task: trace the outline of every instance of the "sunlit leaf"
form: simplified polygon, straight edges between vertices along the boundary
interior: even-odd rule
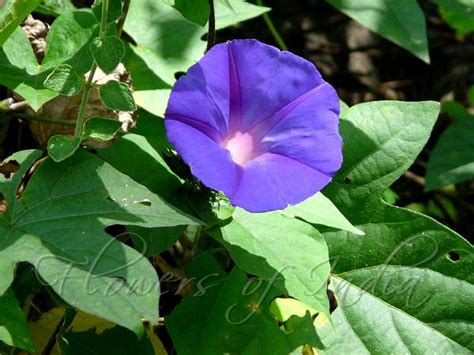
[[[291,296],[300,300],[311,306],[320,312],[328,314],[329,310],[329,305],[326,293],[326,286],[329,274],[329,261],[326,244],[316,229],[306,223],[284,215],[279,212],[256,214],[249,213],[237,208],[233,214],[231,222],[220,228],[214,228],[210,232],[217,240],[222,241],[238,266],[247,272],[278,283],[279,287],[286,289]]]
[[[81,141],[80,137],[72,137],[61,135],[55,135],[48,140],[48,153],[51,158],[56,162],[60,162],[66,159],[74,154],[79,147]]]
[[[62,64],[57,67],[48,75],[43,84],[46,88],[62,95],[69,96],[73,96],[79,93],[83,87],[84,79],[80,77],[70,65],[66,64]]]
[[[36,170],[20,199],[16,201],[16,192],[24,173],[39,155],[37,151],[20,152],[11,157],[20,163],[20,170],[9,179],[0,177],[0,190],[9,204],[5,214],[0,216],[0,294],[4,293],[12,281],[15,266],[20,262],[27,262],[33,265],[40,276],[65,301],[86,312],[112,321],[140,334],[143,330],[142,319],[146,319],[153,324],[158,322],[159,281],[155,271],[146,258],[131,248],[105,233],[106,226],[115,224],[136,225],[144,227],[159,227],[194,224],[199,222],[164,201],[157,195],[116,170],[99,158],[80,149],[70,158],[59,164],[48,159]]]
[[[26,318],[21,309],[17,301],[13,292],[10,290],[0,296],[0,340],[9,345],[29,351],[34,351],[34,348],[32,338],[28,328]]]
[[[104,105],[110,109],[120,111],[132,111],[136,110],[136,106],[133,97],[127,84],[115,80],[111,80],[106,83],[99,88],[100,97]]]
[[[341,131],[344,141],[344,164],[325,193],[354,225],[365,232],[365,236],[356,236],[342,231],[324,233],[329,250],[334,275],[331,279],[339,306],[332,315],[334,332],[329,324],[321,335],[327,353],[343,353],[352,351],[360,353],[383,353],[388,351],[418,353],[466,353],[473,346],[468,334],[472,333],[472,316],[461,309],[472,308],[472,269],[473,259],[472,246],[459,235],[430,218],[415,212],[388,205],[380,199],[383,193],[412,163],[428,139],[439,112],[439,104],[434,102],[410,102],[382,101],[356,105],[344,113],[341,122]]]
[[[91,117],[85,122],[84,130],[82,135],[82,139],[90,139],[102,141],[107,141],[113,139],[121,126],[121,122],[117,120],[99,117]]]
[[[416,0],[326,0],[332,5],[353,19],[366,27],[409,51],[419,58],[428,63],[430,62],[426,29],[426,23],[424,14]]]
[[[21,23],[39,4],[42,0],[16,0],[14,1],[10,1],[5,4],[5,8],[2,8],[0,12],[0,48],[9,37],[17,28]]]
[[[89,47],[89,43],[98,29],[98,25],[91,13],[83,11],[68,12],[57,18],[51,26],[46,41],[46,49],[45,56],[40,66],[34,54],[30,43],[25,32],[21,28],[16,29],[0,49],[0,84],[4,85],[23,97],[34,110],[38,110],[44,103],[59,95],[58,93],[44,87],[43,82],[52,70],[62,64],[69,64],[80,77],[90,69],[93,59]]]
[[[107,36],[102,39],[98,37],[93,40],[91,44],[91,51],[95,61],[101,70],[107,73],[112,72],[118,65],[121,61],[125,53],[125,48],[123,43],[121,39],[115,36]]]

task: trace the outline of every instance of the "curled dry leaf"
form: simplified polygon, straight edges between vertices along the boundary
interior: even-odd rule
[[[33,18],[30,14],[23,23],[22,27],[26,33],[31,44],[38,61],[40,64],[44,57],[46,42],[46,37],[49,31],[49,25],[46,23],[39,20]]]

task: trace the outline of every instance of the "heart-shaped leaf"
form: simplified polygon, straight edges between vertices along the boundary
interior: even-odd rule
[[[78,137],[73,137],[61,135],[56,135],[51,137],[48,141],[48,154],[55,162],[60,162],[64,160],[73,155],[80,145],[81,139]]]
[[[91,117],[86,121],[83,132],[82,137],[84,139],[91,139],[101,141],[108,141],[114,138],[121,126],[121,122],[117,120],[99,117]]]
[[[56,19],[51,26],[46,39],[46,48],[44,60],[39,65],[26,34],[20,27],[16,29],[0,49],[0,83],[23,97],[34,110],[38,110],[43,104],[60,94],[44,87],[43,83],[52,70],[62,64],[69,64],[79,76],[84,75],[91,67],[93,60],[89,47],[91,39],[97,36],[98,25],[94,17],[90,12],[82,11],[67,12]]]
[[[430,218],[415,212],[388,205],[382,201],[382,194],[413,162],[428,139],[439,112],[439,104],[432,102],[413,103],[390,101],[382,101],[356,105],[345,112],[341,120],[341,131],[344,141],[344,164],[325,193],[352,223],[365,232],[365,236],[356,236],[343,231],[324,233],[332,262],[333,276],[331,280],[339,307],[332,315],[334,332],[329,324],[321,332],[327,353],[355,352],[364,353],[406,352],[411,353],[468,353],[474,349],[471,339],[473,319],[471,313],[464,311],[473,307],[472,265],[474,260],[471,245],[459,235]]]
[[[118,65],[121,61],[125,53],[125,49],[124,45],[122,41],[119,37],[115,36],[106,36],[102,39],[97,37],[92,41],[91,46],[91,51],[93,56],[96,63],[102,71],[108,74],[112,72]]]
[[[364,26],[411,52],[419,58],[428,63],[430,62],[426,29],[426,23],[424,14],[416,0],[399,0],[395,1],[389,0],[326,0],[332,5],[350,17]]]
[[[84,79],[80,77],[70,65],[66,64],[62,64],[57,67],[48,75],[43,84],[46,88],[65,96],[73,96],[79,93],[82,89],[84,85]]]
[[[133,97],[127,84],[114,80],[110,80],[105,84],[100,87],[99,91],[101,100],[105,106],[112,110],[121,111],[132,111],[136,110],[136,106]]]

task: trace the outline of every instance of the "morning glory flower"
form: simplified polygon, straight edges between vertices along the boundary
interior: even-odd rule
[[[193,174],[207,187],[224,192],[234,206],[239,206],[250,212],[261,212],[281,209],[299,203],[319,191],[328,184],[342,163],[341,138],[338,131],[339,99],[333,87],[322,79],[319,73],[312,63],[289,52],[250,39],[246,40],[235,40],[215,46],[183,76],[174,84],[165,115],[165,123],[168,139],[182,158],[190,167]]]

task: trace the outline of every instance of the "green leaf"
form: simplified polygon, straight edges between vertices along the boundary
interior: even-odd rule
[[[121,122],[117,120],[99,117],[91,117],[85,122],[84,130],[82,135],[82,139],[91,139],[101,141],[108,141],[114,138],[121,126]]]
[[[205,51],[206,43],[200,39],[206,33],[206,29],[185,19],[179,11],[165,4],[161,1],[150,0],[132,1],[124,27],[126,32],[133,38],[137,45],[134,49],[135,53],[144,61],[149,70],[168,84],[173,84],[175,80],[175,72],[185,71],[201,57]],[[233,10],[218,2],[216,4],[216,28],[220,29],[258,16],[268,11],[269,8],[261,7],[239,0],[232,0],[231,3]]]
[[[291,318],[291,316],[296,315],[302,317],[308,312],[310,312],[311,316],[315,316],[318,312],[314,309],[299,301],[292,298],[275,298],[270,305],[270,309],[272,313],[280,322],[284,322]]]
[[[430,101],[422,102],[377,101],[357,105],[350,108],[341,116],[340,130],[344,143],[343,151],[344,159],[343,165],[331,184],[323,192],[339,209],[346,216],[350,218],[352,223],[356,223],[354,217],[358,218],[365,213],[364,206],[371,205],[374,200],[379,202],[382,194],[410,165],[426,143],[439,112],[439,103]],[[348,203],[341,208],[342,203],[336,201],[343,201]],[[351,196],[356,196],[358,200],[353,202]],[[351,215],[343,212],[349,210]],[[336,196],[337,191],[341,194]]]
[[[90,329],[83,332],[68,332],[62,335],[59,343],[62,353],[67,354],[77,354],[100,355],[109,353],[118,354],[134,354],[155,355],[151,342],[145,337],[138,339],[136,335],[126,329],[119,327],[114,327],[104,331],[99,334],[96,333],[95,329]]]
[[[169,168],[166,163],[160,155],[150,143],[148,139],[140,135],[134,134],[127,134],[108,148],[99,151],[99,155],[118,170],[127,175],[161,196],[166,200],[173,203],[176,199],[177,191],[182,185],[180,180]],[[142,163],[147,161],[147,165]]]
[[[105,106],[112,110],[123,111],[132,111],[136,110],[136,106],[133,97],[127,84],[114,80],[110,80],[105,84],[100,87],[99,91],[100,97]]]
[[[19,151],[9,158],[5,159],[5,161],[15,160],[20,166],[19,170],[12,175],[8,180],[1,175],[0,176],[0,190],[8,206],[12,206],[15,204],[17,192],[23,178],[26,174],[28,170],[35,161],[41,157],[41,151],[37,150],[28,150],[24,151]],[[11,219],[12,208],[8,208],[4,214],[7,219]],[[4,292],[9,285],[3,287],[1,282],[2,278],[0,278],[0,295]]]
[[[43,82],[48,74],[38,75],[40,67],[37,63],[30,44],[26,34],[22,29],[18,28],[9,38],[0,49],[0,71],[3,75],[0,75],[0,84],[5,86],[22,96],[30,105],[33,109],[38,110],[42,104],[59,95],[48,89],[44,89]]]
[[[390,267],[382,275],[380,271],[364,272],[365,282],[359,280],[358,284],[367,285],[367,292],[355,284],[344,280],[348,275],[343,278],[333,277],[332,281],[338,300],[338,308],[332,315],[334,325],[328,324],[318,331],[327,347],[321,354],[337,354],[346,353],[369,354],[401,353],[420,354],[432,353],[455,354],[471,354],[472,352],[439,332],[436,328],[457,328],[452,337],[461,342],[472,341],[468,338],[473,325],[462,324],[462,320],[453,318],[459,314],[461,319],[465,317],[466,303],[454,301],[460,298],[466,301],[474,296],[473,285],[468,288],[457,281],[444,276],[442,280],[437,280],[434,272],[418,269],[414,272],[411,268]],[[436,315],[440,304],[446,303],[448,298],[451,319],[440,320]],[[424,322],[401,310],[410,307],[415,308],[418,318],[425,318]],[[430,282],[437,292],[433,293],[433,288],[423,287]],[[436,301],[430,299],[434,294]],[[385,286],[384,292],[379,290]],[[456,287],[463,287],[457,291]],[[368,285],[368,280],[373,285]],[[444,290],[447,285],[449,290]]]
[[[396,192],[389,188],[383,192],[382,199],[389,204],[394,205],[395,205],[398,200],[399,200],[399,196]]]
[[[35,10],[35,12],[40,13],[46,15],[53,16],[57,17],[67,12],[75,11],[76,9],[71,0],[43,0],[39,6]]]
[[[138,113],[137,123],[136,127],[133,132],[142,136],[145,137],[150,146],[162,155],[166,155],[172,147],[167,138],[166,131],[163,118],[154,115],[144,110],[139,110]]]
[[[413,162],[427,141],[438,114],[440,104],[432,102],[413,103],[389,101],[360,104],[352,107],[342,116],[340,129],[344,142],[344,164],[324,193],[352,223],[367,234],[362,237],[339,231],[324,233],[329,250],[334,275],[331,280],[339,307],[331,316],[335,329],[321,332],[327,353],[344,353],[350,350],[360,353],[385,353],[388,348],[395,352],[424,353],[463,353],[472,348],[470,337],[473,322],[472,315],[460,309],[472,309],[472,269],[473,259],[472,246],[459,235],[430,218],[418,213],[386,204],[380,199],[383,193]],[[414,339],[413,334],[421,334]]]
[[[231,10],[233,10],[233,8],[230,2],[230,0],[217,0],[225,6],[229,8]]]
[[[15,265],[20,262],[28,262],[34,266],[39,276],[65,301],[83,311],[112,321],[139,334],[143,332],[142,318],[146,319],[153,324],[158,321],[159,280],[154,268],[140,253],[106,234],[105,227],[116,224],[135,225],[151,228],[195,224],[199,222],[167,203],[149,190],[113,168],[101,159],[83,150],[78,150],[72,157],[58,164],[48,159],[35,171],[20,199],[14,199],[24,173],[39,155],[38,151],[18,152],[11,157],[20,163],[20,170],[8,180],[0,176],[0,190],[9,204],[6,213],[0,217],[0,294],[3,294],[12,281]]]
[[[39,4],[42,0],[15,0],[15,1],[5,4],[6,8],[1,10],[0,23],[0,48],[10,36],[17,28],[21,23]]]
[[[470,87],[468,91],[468,98],[471,106],[474,107],[474,85]]]
[[[99,155],[118,170],[134,179],[162,197],[167,201],[187,212],[189,208],[186,202],[178,197],[182,182],[170,169],[159,153],[168,148],[162,118],[152,116],[144,111],[139,112],[137,132],[143,131],[147,137],[132,133],[124,136],[110,147],[99,151]],[[154,228],[134,227],[127,227],[137,249],[147,256],[152,256],[164,251],[173,245],[178,238],[182,236],[185,226]],[[144,160],[148,164],[143,164]]]
[[[208,232],[214,237],[225,245],[237,265],[247,272],[275,282],[288,291],[289,295],[300,300],[325,314],[329,314],[329,305],[326,293],[326,286],[329,274],[329,261],[326,243],[318,231],[308,224],[277,212],[258,214],[253,214],[237,208],[234,213],[230,223],[220,228],[213,228]]]
[[[136,50],[129,44],[126,45],[126,53],[123,60],[125,66],[129,72],[132,78],[134,91],[133,92],[134,99],[137,105],[145,109],[151,113],[157,116],[163,117],[166,109],[172,86],[161,79],[157,76],[143,59],[135,52]]]
[[[443,102],[441,108],[442,112],[446,113],[447,114],[451,117],[457,120],[458,119],[465,119],[469,120],[472,119],[474,120],[474,115],[470,114],[467,108],[464,107],[460,102],[454,101],[446,101],[448,102]]]
[[[62,64],[57,67],[48,75],[43,84],[46,88],[51,90],[57,93],[67,96],[73,96],[79,93],[82,89],[84,85],[84,79],[80,77],[70,65],[66,64]]]
[[[456,30],[459,35],[464,35],[468,34],[474,30],[474,0],[431,0],[439,5],[439,10],[443,18],[450,26]]]
[[[344,217],[333,203],[321,193],[317,193],[317,194],[294,206],[290,206],[281,212],[283,213],[292,216],[300,218],[310,223],[318,225],[322,225],[344,230],[345,230],[358,235],[364,235],[364,232],[355,227]]]
[[[351,18],[373,31],[411,52],[416,56],[427,63],[430,63],[425,18],[423,12],[416,0],[326,0],[332,5]]]
[[[146,228],[131,226],[128,229],[130,235],[133,241],[135,249],[139,251],[145,256],[150,257],[165,251],[174,245],[174,243],[184,234],[186,227],[184,226],[169,227],[155,228]]]
[[[209,265],[211,260],[205,259],[205,255],[196,259],[188,274],[195,279],[198,285],[195,295],[183,300],[165,320],[178,354],[203,354],[236,353],[261,354],[265,353],[278,354],[289,354],[299,346],[306,344],[319,346],[320,342],[314,330],[311,318],[308,313],[296,323],[297,327],[287,333],[281,330],[269,310],[269,304],[277,292],[270,284],[247,280],[246,274],[237,268],[228,275],[222,273],[216,265]]]
[[[43,82],[51,71],[62,64],[68,64],[81,76],[89,70],[93,60],[89,48],[89,42],[98,30],[96,21],[92,14],[84,11],[76,11],[67,13],[57,18],[53,23],[47,36],[45,57],[41,65],[38,64],[30,43],[25,32],[20,27],[15,31],[0,49],[0,83],[23,97],[30,105],[36,111],[46,102],[57,96],[56,92],[44,88]]]
[[[96,63],[102,71],[108,74],[112,72],[118,65],[121,61],[125,53],[125,49],[124,45],[122,41],[119,37],[115,36],[106,36],[101,40],[98,36],[93,40],[91,44],[91,51]]]
[[[73,137],[61,135],[56,135],[51,137],[48,141],[48,155],[56,162],[60,162],[64,160],[73,155],[80,145],[81,139],[78,137]]]
[[[465,119],[457,120],[446,129],[439,138],[431,154],[428,162],[425,187],[426,191],[437,189],[446,185],[453,184],[468,180],[474,178],[474,139],[474,116],[469,119]]]
[[[108,4],[107,19],[107,23],[114,22],[119,19],[122,15],[122,0],[109,0]],[[92,7],[92,11],[98,23],[102,22],[101,21],[102,11],[102,0],[95,0]]]
[[[191,1],[187,0],[161,0],[165,3],[175,8],[187,19],[202,26],[206,25],[209,18],[210,11],[209,0],[195,0]]]
[[[348,108],[349,110],[349,107],[344,101],[340,100],[339,99],[340,105],[340,112],[341,116]]]
[[[34,353],[34,347],[32,338],[28,328],[28,323],[15,297],[14,293],[10,290],[9,290],[0,297],[0,340],[9,345],[14,347],[23,349]]]
[[[98,30],[98,26],[93,16],[90,12],[77,10],[73,12],[66,13],[57,18],[52,24],[46,40],[46,53],[40,67],[40,72],[52,69],[64,63],[71,65],[78,74],[82,75],[89,71],[92,65],[93,59],[90,50],[90,42],[97,36]]]

